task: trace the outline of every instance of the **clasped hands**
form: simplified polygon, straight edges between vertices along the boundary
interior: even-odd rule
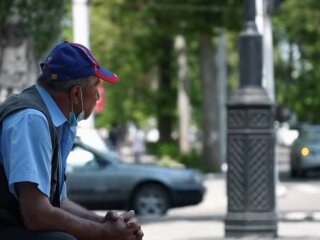
[[[127,240],[142,240],[144,235],[142,231],[141,226],[138,222],[137,218],[135,216],[135,212],[132,210],[130,210],[119,215],[117,212],[113,211],[108,211],[105,216],[104,221],[115,225],[117,225],[113,227],[116,227],[120,233],[122,231],[121,235],[123,235],[123,239]]]

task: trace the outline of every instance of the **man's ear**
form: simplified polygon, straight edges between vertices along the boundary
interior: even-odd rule
[[[80,104],[81,103],[80,90],[79,91],[80,86],[78,85],[74,85],[76,86],[71,87],[69,91],[69,99],[70,99],[72,103],[76,104]]]

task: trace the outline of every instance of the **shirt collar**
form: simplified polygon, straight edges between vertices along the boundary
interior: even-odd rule
[[[39,85],[36,85],[36,87],[46,105],[51,116],[53,123],[55,127],[58,127],[64,124],[67,120],[60,109],[51,96],[44,88]]]

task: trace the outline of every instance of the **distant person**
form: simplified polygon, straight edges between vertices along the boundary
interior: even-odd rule
[[[110,144],[113,149],[117,151],[118,149],[118,141],[119,135],[118,137],[119,131],[117,125],[114,123],[113,122],[111,129],[110,128],[108,139]]]
[[[136,163],[141,163],[141,158],[142,156],[145,152],[145,135],[142,129],[138,126],[135,132],[133,142],[133,148],[135,160]]]
[[[119,79],[116,75],[101,67],[87,48],[79,44],[64,42],[55,47],[41,65],[42,74],[38,77],[37,84],[26,89],[19,94],[9,96],[0,106],[0,240],[7,240],[100,240],[106,239],[119,240],[139,240],[143,239],[143,233],[133,211],[125,212],[119,215],[112,211],[108,211],[106,216],[99,216],[73,202],[68,199],[65,176],[66,160],[74,142],[78,122],[90,116],[99,97],[98,86],[102,80],[115,84]]]

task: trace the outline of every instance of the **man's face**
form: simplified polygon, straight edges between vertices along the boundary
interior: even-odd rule
[[[101,84],[101,80],[95,76],[91,76],[93,77],[89,77],[89,83],[86,87],[82,87],[83,108],[84,112],[84,119],[87,119],[92,113],[95,107],[96,103],[99,99],[100,98],[98,90],[98,85]]]

